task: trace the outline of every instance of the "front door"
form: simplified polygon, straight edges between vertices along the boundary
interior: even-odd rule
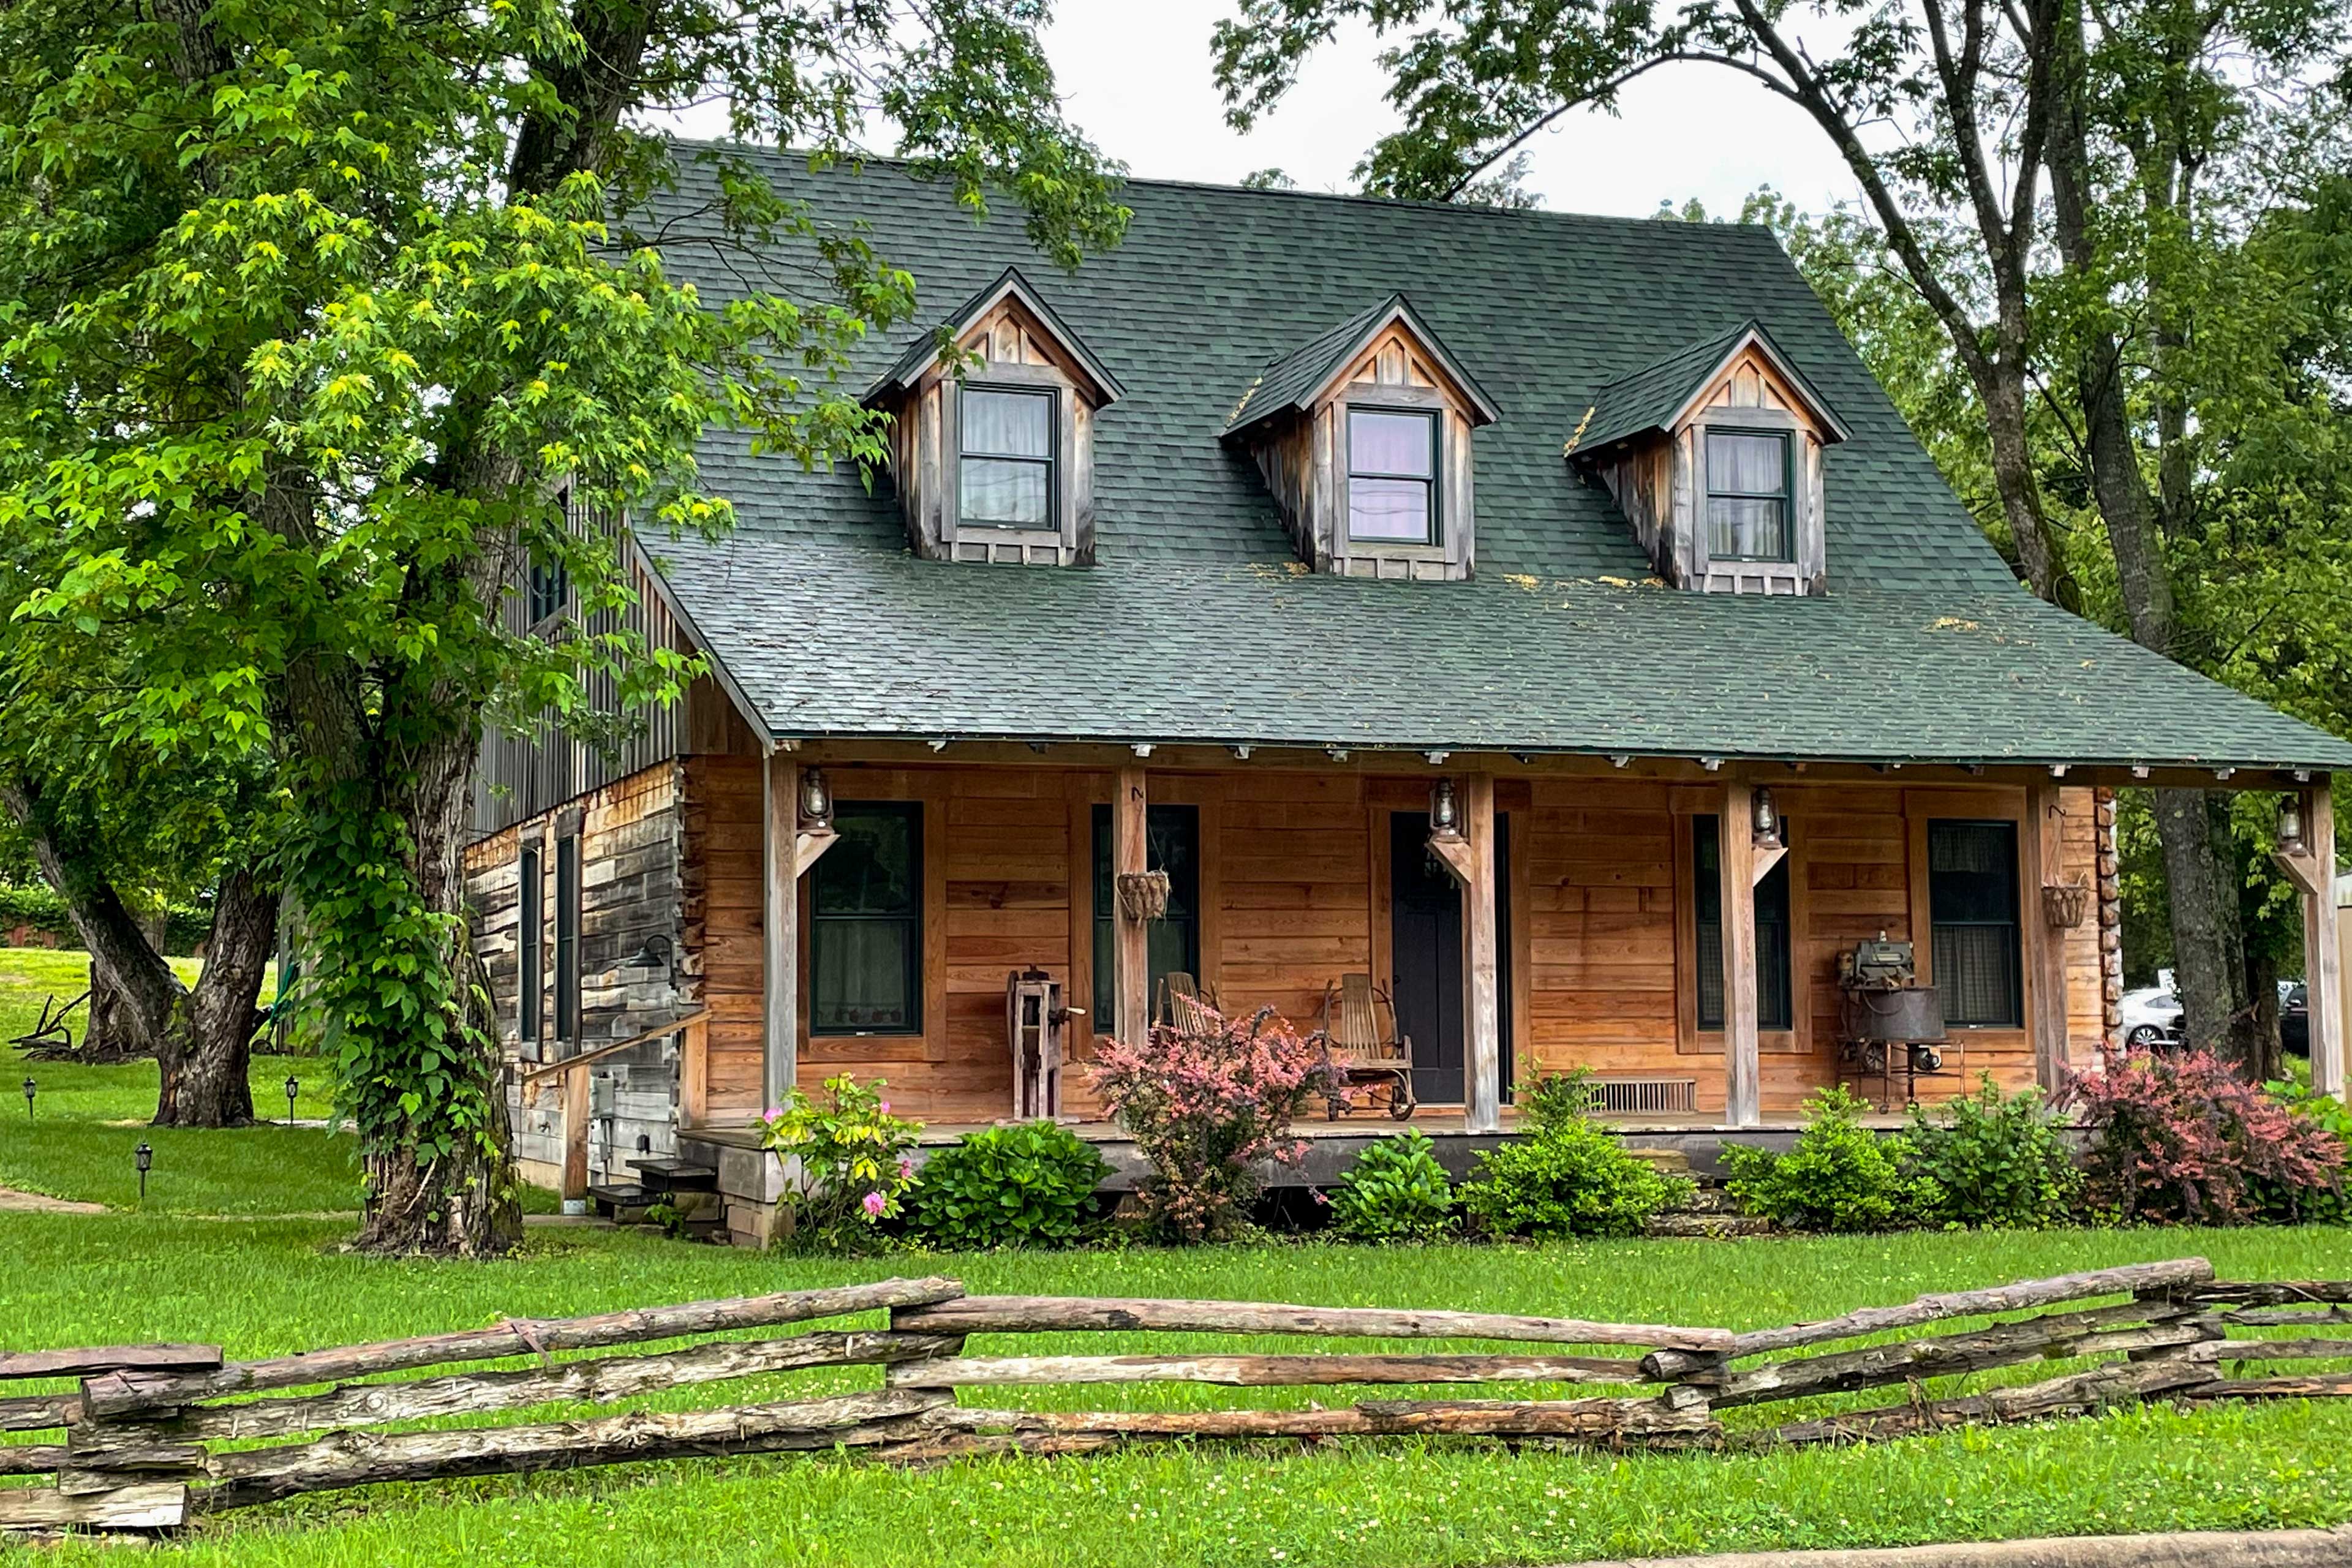
[[[1429,821],[1425,813],[1394,812],[1391,819],[1392,996],[1399,1030],[1412,1041],[1415,1099],[1423,1102],[1461,1103],[1465,1098],[1462,894],[1448,870],[1428,849]],[[1496,836],[1499,1024],[1502,1040],[1511,1039],[1508,905],[1509,868],[1507,819],[1497,813]],[[1503,1052],[1503,1083],[1507,1093],[1511,1067],[1508,1047]]]

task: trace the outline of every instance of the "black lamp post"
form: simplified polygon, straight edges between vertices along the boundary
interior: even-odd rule
[[[146,1195],[147,1177],[152,1163],[152,1150],[149,1143],[142,1141],[134,1149],[134,1163],[139,1175],[140,1199],[142,1205]]]
[[[298,1078],[290,1074],[283,1085],[289,1106],[289,1115],[288,1123],[289,1127],[294,1126],[295,1119],[296,1101],[299,1087]]]
[[[27,1106],[28,1122],[34,1119],[34,1105],[37,1089],[36,1079],[29,1076],[23,1080],[22,1091]]]

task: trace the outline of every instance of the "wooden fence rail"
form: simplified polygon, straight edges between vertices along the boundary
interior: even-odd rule
[[[2120,1402],[2352,1396],[2352,1370],[2231,1377],[2230,1370],[2277,1363],[2352,1362],[2352,1281],[2224,1282],[2191,1258],[1936,1295],[1814,1322],[1752,1331],[1466,1312],[1217,1301],[966,1296],[950,1279],[908,1279],[553,1320],[509,1320],[493,1327],[236,1363],[212,1346],[150,1345],[0,1354],[0,1379],[79,1378],[79,1390],[0,1397],[0,1430],[63,1432],[64,1440],[0,1445],[0,1475],[54,1475],[51,1484],[0,1486],[0,1531],[170,1530],[190,1516],[327,1489],[687,1457],[845,1448],[910,1464],[988,1452],[1081,1453],[1136,1441],[1444,1436],[1649,1447],[1850,1442],[2077,1413]],[[1607,1397],[1370,1398],[1331,1408],[1064,1412],[961,1405],[957,1389],[1173,1381],[1244,1387],[1602,1384],[1643,1391]],[[1244,1353],[965,1354],[968,1335],[1217,1334],[1576,1347],[1521,1354],[1434,1345],[1427,1354],[1369,1348]],[[598,1406],[660,1391],[811,1369],[880,1367],[879,1389],[707,1408],[484,1425],[471,1418],[565,1403]],[[1903,1402],[1726,1431],[1722,1411],[1899,1385]],[[1926,1398],[1922,1382],[2044,1362],[2073,1363],[2042,1381]],[[557,1361],[555,1352],[607,1351],[712,1334],[740,1336]],[[824,1320],[887,1310],[887,1329],[818,1327]]]

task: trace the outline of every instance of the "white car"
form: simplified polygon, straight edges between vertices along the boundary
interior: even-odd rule
[[[2170,989],[2158,986],[2128,990],[2120,1000],[2122,1028],[2127,1047],[2148,1047],[2178,1044],[2182,1037],[2183,1005]]]

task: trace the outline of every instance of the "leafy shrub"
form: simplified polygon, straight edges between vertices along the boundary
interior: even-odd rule
[[[1088,1077],[1104,1107],[1129,1133],[1153,1169],[1138,1194],[1145,1221],[1163,1235],[1184,1241],[1226,1238],[1243,1230],[1260,1184],[1255,1167],[1263,1160],[1296,1166],[1305,1157],[1305,1143],[1289,1136],[1290,1121],[1327,1085],[1329,1074],[1320,1040],[1302,1037],[1268,1007],[1242,1021],[1203,1008],[1199,1022],[1185,1027],[1155,1026],[1142,1045],[1108,1042],[1099,1047]]]
[[[1474,1229],[1490,1236],[1547,1239],[1575,1236],[1626,1236],[1638,1234],[1659,1210],[1687,1198],[1694,1187],[1689,1179],[1664,1174],[1626,1151],[1620,1141],[1584,1115],[1581,1097],[1571,1104],[1562,1096],[1549,1101],[1532,1133],[1478,1156],[1478,1169],[1459,1193],[1463,1215]]]
[[[1743,1211],[1790,1227],[1837,1232],[1881,1230],[1900,1224],[1915,1211],[1923,1192],[1902,1173],[1905,1142],[1899,1138],[1883,1139],[1860,1122],[1867,1104],[1839,1086],[1819,1091],[1806,1101],[1807,1121],[1794,1148],[1785,1156],[1756,1146],[1726,1143],[1720,1152],[1728,1174],[1727,1190]]]
[[[1432,1240],[1452,1229],[1454,1203],[1453,1185],[1425,1133],[1412,1130],[1372,1142],[1339,1178],[1329,1197],[1335,1231],[1350,1240]]]
[[[1540,1073],[1532,1082],[1520,1087],[1514,1095],[1515,1108],[1539,1131],[1588,1119],[1593,1107],[1591,1069],[1580,1068],[1570,1071]]]
[[[2056,1117],[2034,1088],[2005,1098],[1987,1073],[1978,1092],[1951,1101],[1933,1115],[1914,1104],[1903,1159],[1905,1173],[1922,1185],[1915,1191],[1926,1220],[1948,1226],[2041,1229],[2065,1217],[2081,1185],[2081,1176]]]
[[[2352,1220],[2352,1107],[2330,1095],[2314,1094],[2309,1088],[2307,1071],[2286,1079],[2265,1083],[2264,1090],[2295,1115],[2335,1139],[2339,1152],[2329,1185],[2295,1191],[2280,1189],[2258,1177],[2253,1186],[2257,1203],[2265,1218],[2297,1218],[2315,1222],[2342,1224]]]
[[[961,1249],[1066,1246],[1083,1240],[1094,1213],[1094,1194],[1110,1168],[1092,1145],[1051,1121],[974,1131],[930,1156],[922,1166],[908,1205],[911,1230],[937,1247]]]
[[[920,1123],[891,1115],[881,1079],[863,1087],[845,1075],[824,1080],[828,1104],[821,1107],[795,1085],[782,1106],[771,1109],[761,1121],[762,1145],[785,1160],[800,1162],[800,1178],[778,1198],[778,1241],[797,1250],[860,1250],[877,1240],[881,1221],[900,1215],[900,1200],[915,1180],[911,1157]]]
[[[2140,1050],[2103,1053],[2101,1072],[2073,1077],[2066,1099],[2095,1137],[2085,1157],[2086,1192],[2092,1202],[2122,1220],[2230,1225],[2261,1218],[2298,1219],[2343,1201],[2346,1144],[2335,1132],[2248,1082],[2209,1050],[2167,1056]]]

